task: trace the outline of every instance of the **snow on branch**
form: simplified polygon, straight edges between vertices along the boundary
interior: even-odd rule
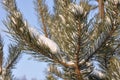
[[[37,39],[37,43],[40,44],[47,46],[53,54],[58,53],[60,53],[60,49],[58,45],[52,40],[48,38],[43,35],[40,35],[38,31],[34,28],[32,27],[28,27],[29,31],[31,36],[36,38]]]

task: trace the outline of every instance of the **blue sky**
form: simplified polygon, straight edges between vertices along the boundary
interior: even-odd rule
[[[32,56],[24,54],[19,61],[19,63],[17,63],[16,67],[17,68],[13,70],[13,72],[14,76],[20,78],[18,77],[23,77],[24,75],[26,76],[28,80],[31,80],[31,78],[36,78],[38,80],[44,80],[45,78],[45,71],[47,67],[46,63],[35,61],[28,59],[32,57]],[[18,7],[23,14],[24,18],[27,19],[27,20],[32,27],[35,27],[40,28],[39,23],[37,20],[37,16],[35,15],[37,15],[34,9],[34,7],[33,0],[16,0],[17,2]],[[3,9],[2,5],[0,3],[0,35],[1,33],[3,38],[4,36],[5,49],[4,47],[5,55],[7,55],[7,46],[10,42],[9,43],[7,36],[6,38],[6,34],[1,30],[5,30],[5,28],[2,22],[6,17],[6,13]],[[52,0],[46,0],[46,3],[50,4],[48,5],[53,5],[53,4]],[[51,12],[52,9],[52,8],[53,7],[49,6]],[[2,0],[0,0],[1,3]]]

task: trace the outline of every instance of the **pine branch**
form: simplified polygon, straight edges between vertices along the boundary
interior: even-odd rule
[[[81,71],[79,67],[79,56],[81,53],[80,54],[81,50],[81,28],[80,21],[78,21],[78,28],[77,37],[78,35],[77,47],[75,55],[76,65],[75,63],[76,67],[75,70],[77,77],[78,80],[84,80],[82,77]]]
[[[9,32],[12,33],[16,34],[12,36],[15,36],[16,40],[22,41],[20,42],[23,43],[27,43],[25,45],[29,46],[31,49],[31,46],[34,50],[35,48],[39,50],[36,51],[40,50],[40,52],[45,53],[48,51],[46,51],[44,52],[42,46],[44,45],[40,43],[44,42],[42,41],[38,42],[42,45],[41,46],[40,48],[39,45],[37,42],[38,38],[37,40],[38,36],[39,33],[37,33],[36,37],[35,35],[34,31],[35,32],[34,28],[30,29],[32,28],[28,28],[27,22],[24,21],[22,15],[17,9],[18,8],[15,9],[10,12],[9,19],[10,19],[8,24],[10,25],[7,25],[10,31],[11,31],[11,28],[13,32]],[[8,4],[9,5],[4,4],[8,10],[7,11],[11,9],[8,9],[12,6],[10,5],[9,4],[16,4],[11,2]],[[45,54],[43,54],[47,56],[49,55]],[[46,47],[45,44],[44,46]],[[35,46],[36,45],[38,46]]]
[[[117,9],[113,7],[109,9],[112,9],[108,11],[107,9],[107,11],[109,14],[110,19],[108,19],[104,20],[107,21],[107,23],[105,22],[105,25],[102,24],[102,26],[98,25],[100,26],[95,28],[99,30],[95,31],[101,35],[96,39],[95,43],[97,44],[93,44],[97,46],[100,48],[95,48],[95,46],[93,48],[93,50],[89,50],[93,53],[92,54],[88,54],[89,56],[90,57],[86,56],[88,57],[84,60],[87,60],[85,62],[89,60],[94,54],[97,54],[95,53],[99,51],[99,49],[101,49],[104,45],[105,47],[106,42],[109,41],[110,37],[112,37],[114,34],[116,30],[120,30],[117,28],[119,28],[119,24],[116,23],[120,23],[119,22],[118,18],[119,19],[116,14],[117,13],[119,12],[110,11],[112,10],[116,10]],[[116,19],[112,19],[114,18],[110,16],[113,14],[110,14],[110,12],[114,14],[115,14],[114,17]],[[102,32],[104,32],[100,34],[98,31]],[[94,36],[96,33],[93,33]],[[87,55],[86,53],[85,55]]]
[[[16,64],[18,59],[19,59],[19,58],[21,54],[21,50],[22,50],[20,45],[15,46],[11,45],[9,48],[9,54],[8,59],[6,64],[6,68],[4,69],[9,70],[12,68],[13,68],[14,64]]]
[[[12,80],[13,76],[11,73],[12,70],[17,62],[17,61],[20,56],[20,54],[18,54],[20,49],[20,47],[18,51],[18,46],[12,46],[12,44],[9,48],[9,53],[7,61],[3,63],[5,64],[3,68],[2,67],[2,72],[1,76],[2,80]]]
[[[57,44],[53,41],[48,38],[46,38],[46,37],[39,34],[34,28],[30,28],[27,23],[27,22],[23,20],[22,14],[20,12],[17,8],[17,6],[15,6],[16,8],[11,11],[10,10],[12,9],[8,9],[12,6],[15,5],[15,3],[11,3],[11,1],[7,6],[5,2],[4,4],[7,9],[8,12],[8,10],[10,11],[9,14],[10,12],[9,16],[9,20],[7,24],[10,24],[8,25],[7,26],[10,32],[12,28],[12,32],[9,33],[14,33],[13,37],[25,46],[28,50],[32,50],[33,51],[41,54],[49,58],[50,59],[54,60],[54,61],[59,63],[66,67],[72,66],[68,64],[67,63],[62,61],[61,59],[60,59],[56,57],[61,55],[61,54],[60,50]],[[54,45],[54,48],[50,46]],[[13,5],[9,5],[9,4],[13,4]]]
[[[94,51],[90,54],[89,54],[82,64],[84,64],[95,54],[101,49],[101,47],[105,46],[107,41],[108,41],[111,36],[115,31],[117,28],[116,26],[115,28],[110,31],[103,41],[104,42],[100,42],[102,43],[98,45],[100,46]],[[98,40],[98,42],[99,42],[99,41]]]
[[[43,26],[43,30],[46,37],[48,37],[48,32],[46,24],[46,20],[45,22],[47,15],[45,14],[49,14],[46,12],[48,11],[46,6],[44,2],[42,1],[44,0],[37,0],[36,5],[37,3],[37,9],[38,15],[41,17],[38,17],[42,19],[40,19],[42,22]],[[46,17],[45,18],[45,16],[46,16]]]

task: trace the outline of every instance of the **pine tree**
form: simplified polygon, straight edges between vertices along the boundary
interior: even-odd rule
[[[79,4],[76,3],[76,0],[54,0],[54,14],[49,14],[49,9],[45,3],[45,0],[36,0],[35,3],[36,10],[38,14],[39,23],[42,24],[41,27],[41,31],[44,34],[40,34],[35,28],[31,27],[23,17],[22,14],[17,7],[16,4],[15,0],[3,0],[4,7],[8,13],[8,17],[6,22],[5,23],[5,24],[13,38],[20,43],[26,51],[32,51],[31,55],[40,60],[40,61],[44,61],[49,63],[50,64],[48,70],[48,75],[46,78],[49,80],[56,80],[56,78],[60,78],[64,80],[119,80],[120,78],[119,67],[120,61],[120,57],[118,57],[120,52],[120,0],[80,0]],[[90,14],[94,13],[97,7],[99,11],[92,18]],[[97,1],[98,5],[94,5],[89,3],[93,1]]]

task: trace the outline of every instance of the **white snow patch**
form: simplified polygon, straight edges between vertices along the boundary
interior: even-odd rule
[[[30,27],[28,27],[29,31],[30,31],[30,35],[36,37],[37,39],[37,43],[39,44],[43,44],[48,47],[53,54],[58,53],[60,53],[60,49],[58,45],[52,40],[48,38],[43,35],[40,35],[38,31],[34,28]]]
[[[48,38],[42,35],[41,34],[38,38],[38,44],[44,43],[43,44],[49,47],[52,53],[59,53],[60,51],[60,50],[57,44],[52,40],[51,40]]]

